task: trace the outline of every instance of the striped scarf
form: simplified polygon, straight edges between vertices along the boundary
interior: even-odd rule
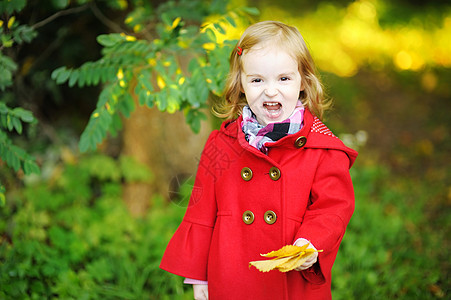
[[[245,135],[245,137],[249,144],[262,152],[262,153],[267,154],[268,148],[264,145],[269,142],[274,142],[288,135],[298,132],[303,127],[304,107],[299,100],[294,111],[289,118],[281,122],[271,123],[265,126],[258,123],[255,115],[247,105],[243,109],[243,120],[241,124],[242,130]]]

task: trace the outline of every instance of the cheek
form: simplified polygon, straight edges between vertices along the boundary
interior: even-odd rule
[[[293,86],[292,90],[291,88],[288,94],[287,92],[287,98],[294,100],[294,99],[298,100],[300,95],[301,91],[299,87],[300,86]]]

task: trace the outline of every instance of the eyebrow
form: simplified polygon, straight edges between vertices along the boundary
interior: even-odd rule
[[[283,72],[277,75],[278,76],[294,76],[295,74],[295,72]],[[246,77],[263,77],[263,76],[257,73],[253,74],[246,74]]]

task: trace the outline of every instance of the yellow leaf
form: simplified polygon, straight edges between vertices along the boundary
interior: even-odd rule
[[[270,252],[266,254],[261,254],[261,256],[268,257],[284,257],[298,254],[302,251],[306,249],[308,246],[308,244],[305,245],[301,247],[292,245],[287,245],[278,250]]]
[[[291,259],[291,257],[286,257],[282,258],[279,258],[271,260],[268,260],[252,261],[248,265],[256,267],[259,271],[264,272],[268,272],[274,269],[279,265],[282,264]]]
[[[15,16],[13,16],[8,20],[7,27],[10,29],[11,28],[15,21]]]
[[[205,43],[201,46],[206,50],[214,50],[216,46],[216,44],[211,42],[207,43]]]
[[[292,258],[286,262],[282,264],[277,266],[277,269],[282,272],[287,272],[295,269],[300,266],[306,261],[310,258],[311,255],[313,255],[313,252],[300,256],[294,257],[290,257]]]
[[[118,72],[117,73],[117,77],[120,81],[121,80],[125,77],[124,76],[122,68],[119,68]]]
[[[141,31],[142,27],[142,25],[141,24],[137,24],[133,27],[133,31],[136,33]]]
[[[156,66],[156,59],[152,58],[151,58],[147,60],[148,64],[153,67]]]
[[[172,29],[176,28],[179,23],[180,23],[181,19],[182,18],[178,17],[173,21],[171,28]]]
[[[157,84],[160,89],[164,89],[166,86],[166,84],[163,78],[159,75],[157,77]]]
[[[185,77],[181,77],[178,82],[179,85],[182,85],[185,81]]]
[[[168,113],[172,114],[179,110],[180,107],[177,101],[177,100],[170,98],[168,100],[168,104],[167,109],[166,109]]]
[[[124,34],[125,33],[120,33],[121,36],[125,38],[126,41],[135,41],[136,39],[136,37]]]
[[[0,29],[3,25],[4,21],[2,20],[0,20]]]
[[[120,7],[122,9],[126,9],[128,6],[128,4],[126,0],[118,0],[117,3]]]
[[[276,269],[282,272],[287,272],[297,268],[307,261],[311,256],[315,252],[322,252],[322,250],[307,249],[309,243],[300,247],[292,245],[287,245],[275,251],[264,254],[259,255],[273,259],[268,260],[252,261],[248,265],[256,267],[259,271],[264,272],[268,272],[272,270]]]

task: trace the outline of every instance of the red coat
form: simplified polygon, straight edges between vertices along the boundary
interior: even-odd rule
[[[315,299],[331,299],[331,270],[338,248],[354,209],[354,193],[349,171],[357,155],[355,151],[347,147],[307,110],[304,117],[304,126],[298,133],[287,136],[268,146],[268,156],[248,144],[241,129],[241,117],[234,121],[224,123],[219,131],[212,132],[202,153],[192,194],[184,219],[171,240],[161,261],[161,268],[177,275],[200,280],[208,280],[210,300],[251,299]],[[263,259],[260,254],[281,248],[301,237],[310,240],[315,247],[324,251],[319,254],[317,263],[307,271],[282,273],[277,270],[263,273],[248,265],[250,261]]]

